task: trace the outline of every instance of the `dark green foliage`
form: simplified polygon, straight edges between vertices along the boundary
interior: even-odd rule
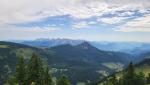
[[[146,81],[145,74],[143,72],[139,72],[141,73],[136,74],[136,78],[135,79],[136,85],[146,85]]]
[[[149,72],[147,79],[146,77],[147,81],[146,81],[149,85],[150,83],[150,74]]]
[[[122,83],[121,85],[145,85],[146,83],[145,77],[144,73],[141,72],[138,74],[135,73],[133,64],[131,63],[130,63],[128,68],[127,69],[127,70],[123,76]]]
[[[132,62],[131,62],[128,67],[126,73],[126,77],[132,79],[134,78],[135,74],[135,70]]]
[[[27,81],[28,79],[28,84],[32,84],[30,83],[35,82],[36,84],[37,85],[42,85],[44,81],[43,80],[43,74],[44,68],[43,67],[42,60],[40,59],[41,58],[36,55],[34,53],[33,56],[32,56],[30,61],[29,62],[27,70],[28,72],[28,77]]]
[[[60,77],[57,82],[57,85],[71,85],[71,84],[68,78],[64,75]]]
[[[8,79],[4,85],[16,85],[18,81],[16,77],[16,76],[11,75],[11,77],[10,75]]]
[[[118,85],[119,82],[115,75],[113,75],[109,77],[103,84],[104,85]]]
[[[122,81],[123,85],[134,85],[135,81],[135,73],[134,68],[132,63],[130,63],[128,67],[126,72],[124,73],[123,78],[123,83]]]
[[[26,68],[25,61],[23,57],[20,57],[19,60],[18,64],[16,68],[16,77],[18,81],[19,85],[26,85],[26,81],[27,75],[26,70],[27,72]]]
[[[44,68],[44,66],[41,59],[36,55],[34,53],[29,62],[29,64],[25,64],[24,58],[22,57],[19,58],[19,60],[18,64],[16,68],[16,74],[15,76],[11,76],[6,82],[6,85],[17,85],[15,84],[24,85],[32,85],[30,84],[35,85],[33,84],[38,85],[52,85],[52,78],[49,72],[49,68],[50,67]]]
[[[134,67],[132,63],[130,63],[127,69],[124,73],[122,79],[121,77],[119,85],[146,85],[146,81],[144,73],[141,72],[137,74],[138,73],[135,73]]]
[[[37,49],[26,45],[20,44],[9,42],[4,42],[0,41],[0,85],[1,85],[5,82],[4,81],[8,79],[9,75],[10,75],[14,74],[16,70],[16,66],[18,63],[17,64],[18,60],[18,56],[19,58],[21,55],[25,55],[23,56],[27,59],[29,59],[32,54],[32,51],[28,51],[31,50],[35,50]],[[5,46],[6,47],[1,47],[1,46]],[[7,65],[7,69],[6,67]],[[28,52],[25,52],[26,51]]]
[[[44,85],[52,85],[53,84],[52,81],[51,75],[49,71],[50,71],[48,66],[45,70],[44,75],[44,80],[43,78],[44,82]]]
[[[127,69],[123,72],[123,76],[119,79],[115,79],[117,78],[114,76],[109,77],[106,81],[103,82],[103,85],[146,85],[146,80],[145,76],[143,72],[135,73],[133,64],[131,63],[130,63]]]
[[[111,75],[113,76],[109,79],[110,83],[111,81],[113,85],[118,85],[118,81],[115,75]]]

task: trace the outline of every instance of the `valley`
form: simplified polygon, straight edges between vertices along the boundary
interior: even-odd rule
[[[88,42],[82,41],[82,43],[74,44],[74,45],[67,43],[55,46],[49,47],[44,47],[44,48],[37,46],[26,45],[17,43],[7,42],[0,42],[0,62],[1,74],[0,79],[4,81],[5,79],[15,71],[15,67],[17,63],[19,55],[24,57],[26,61],[30,59],[33,53],[37,54],[43,59],[46,64],[47,62],[52,71],[52,75],[53,75],[59,78],[60,74],[64,74],[68,75],[68,76],[74,84],[81,82],[89,82],[93,83],[98,81],[108,76],[117,72],[119,72],[125,69],[131,61],[136,62],[134,63],[141,61],[146,59],[144,58],[148,58],[148,52],[140,55],[136,58],[132,55],[124,52],[111,51],[107,51],[101,50],[95,47]],[[145,73],[149,73],[149,64],[148,66],[144,66],[138,67],[139,71],[143,70]],[[75,43],[78,41],[74,42]]]

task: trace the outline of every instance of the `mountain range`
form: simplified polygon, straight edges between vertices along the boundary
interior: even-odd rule
[[[118,52],[106,51],[100,50],[93,46],[87,42],[83,42],[79,44],[75,45],[65,44],[52,47],[43,48],[35,47],[17,43],[7,42],[1,41],[0,44],[0,80],[2,80],[1,83],[11,74],[15,71],[15,67],[17,63],[18,59],[19,56],[23,56],[27,61],[30,58],[33,53],[35,53],[37,54],[43,59],[47,62],[52,69],[52,73],[57,77],[61,75],[62,74],[67,74],[73,83],[81,82],[92,81],[93,82],[103,78],[117,71],[120,71],[126,67],[131,60],[132,56],[126,53]],[[92,78],[91,76],[92,74]]]
[[[148,52],[150,49],[150,45],[149,43],[133,42],[116,42],[100,41],[86,41],[88,42],[93,46],[101,50],[109,51],[122,52],[123,52],[134,55],[135,56],[137,56],[141,54],[141,53]],[[28,45],[30,46],[39,47],[43,47],[41,48],[46,47],[44,48],[51,47],[61,45],[68,44],[72,45],[76,45],[80,44],[86,40],[79,40],[65,39],[61,38],[63,39],[57,38],[59,39],[48,39],[42,38],[40,39],[33,40],[19,41],[15,41],[15,42]]]

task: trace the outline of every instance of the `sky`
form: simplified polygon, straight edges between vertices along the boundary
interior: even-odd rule
[[[77,39],[81,39],[93,41],[127,41],[146,42],[150,42],[150,0],[0,0],[0,40],[31,40],[39,38],[62,38]]]

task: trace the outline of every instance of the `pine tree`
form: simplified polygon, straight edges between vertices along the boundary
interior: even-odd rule
[[[127,70],[127,74],[125,75],[131,79],[133,79],[135,75],[135,72],[134,67],[132,62],[131,62],[128,67]]]
[[[28,69],[28,85],[29,85],[33,82],[35,82],[36,85],[43,85],[43,81],[44,83],[43,78],[43,66],[42,61],[37,55],[33,54],[33,57],[32,55],[30,62],[29,60]]]
[[[146,85],[146,81],[145,74],[143,72],[139,72],[136,76],[135,80],[135,84],[138,85]]]
[[[146,78],[147,84],[150,84],[150,73],[148,73],[148,77]]]
[[[71,83],[65,75],[64,75],[60,77],[57,82],[57,85],[71,85]]]
[[[18,64],[16,68],[16,78],[18,81],[19,85],[26,85],[26,76],[27,78],[26,73],[26,68],[25,61],[23,57],[20,57],[19,60]]]
[[[18,83],[16,76],[12,75],[10,76],[9,77],[7,81],[4,85],[17,85]]]
[[[133,62],[131,62],[128,67],[126,73],[125,72],[123,79],[124,77],[123,81],[124,79],[123,84],[124,85],[134,85],[134,81],[135,83],[134,78],[135,76],[134,67],[132,63]]]
[[[44,85],[52,85],[53,83],[52,84],[52,79],[51,75],[49,71],[49,67],[47,66],[44,73]]]
[[[146,85],[146,81],[145,74],[142,72],[137,73],[134,71],[134,67],[132,63],[130,63],[127,69],[125,70],[127,71],[123,71],[123,76],[121,78],[117,79],[116,79],[115,75],[114,75],[110,77],[105,81],[100,84],[101,85]],[[149,78],[147,77],[147,82],[148,80],[150,78],[150,74],[149,73]]]

